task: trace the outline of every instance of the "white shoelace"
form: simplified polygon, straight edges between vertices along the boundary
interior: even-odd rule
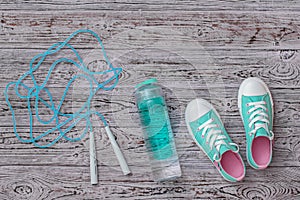
[[[219,156],[221,145],[225,145],[228,146],[226,143],[225,138],[226,140],[226,136],[222,134],[222,131],[219,126],[215,123],[213,118],[211,118],[198,127],[197,131],[201,131],[202,128],[203,130],[201,136],[203,139],[205,136],[205,140],[206,144],[208,144],[211,150],[212,150],[214,146],[217,151],[217,154],[215,154],[213,159],[216,161],[220,161],[220,156]],[[239,148],[237,144],[233,143],[229,143],[230,145],[235,146],[237,150],[234,151],[236,154],[239,150]]]
[[[251,102],[246,104],[247,107],[253,106],[253,107],[249,109],[247,113],[250,115],[249,120],[249,128],[251,129],[254,124],[254,129],[249,132],[250,136],[251,136],[256,133],[258,129],[263,128],[269,133],[270,133],[270,137],[269,135],[270,140],[273,140],[274,135],[272,131],[269,130],[268,126],[270,122],[269,121],[269,117],[267,113],[266,102],[264,101],[260,101],[256,102]],[[262,123],[255,123],[257,122],[264,122]]]

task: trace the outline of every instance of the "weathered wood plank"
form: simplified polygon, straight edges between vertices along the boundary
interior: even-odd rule
[[[266,13],[263,12],[255,13],[232,12],[228,13],[220,11],[218,12],[151,12],[148,11],[142,12],[87,11],[89,12],[80,11],[77,13],[71,12],[67,12],[63,15],[58,12],[44,12],[40,13],[36,12],[7,12],[3,11],[0,24],[1,29],[0,40],[1,48],[25,49],[30,48],[46,48],[53,43],[66,38],[70,33],[79,28],[87,28],[97,31],[104,40],[113,37],[114,42],[119,42],[117,48],[122,48],[123,43],[129,40],[132,45],[150,44],[150,42],[169,33],[174,41],[177,31],[177,35],[182,32],[187,35],[192,37],[191,42],[199,41],[203,45],[209,47],[227,48],[231,47],[240,48],[261,48],[265,49],[270,48],[288,48],[290,49],[299,48],[299,12],[291,12],[287,15],[283,12],[282,14]],[[150,36],[148,31],[142,31],[138,34],[128,35],[126,33],[131,33],[133,29],[142,29],[146,28],[164,28],[164,34],[157,32]],[[91,39],[82,37],[76,42],[84,42],[86,47],[95,47],[94,43],[86,44]],[[123,40],[117,40],[119,36]]]
[[[86,197],[93,199],[98,199],[109,198],[114,199],[118,198],[131,199],[168,199],[172,198],[179,199],[192,199],[197,198],[206,199],[210,198],[251,199],[255,197],[263,199],[268,198],[297,198],[299,193],[299,172],[296,167],[279,168],[273,167],[259,173],[253,170],[248,170],[248,177],[243,182],[231,184],[225,181],[216,173],[212,173],[211,168],[202,168],[196,173],[191,170],[182,171],[187,178],[178,180],[170,183],[160,184],[148,181],[149,175],[141,169],[133,176],[125,177],[116,172],[114,177],[108,176],[112,169],[106,166],[99,166],[100,183],[97,187],[85,184],[89,179],[89,170],[85,167],[35,167],[25,166],[23,167],[1,167],[1,177],[7,184],[2,189],[1,195],[5,198],[17,198],[35,199],[39,198],[50,199],[60,198],[65,199],[82,199]],[[194,168],[184,163],[182,165],[188,169]],[[293,172],[293,176],[286,172]],[[44,173],[41,174],[41,168]],[[12,169],[15,173],[11,173]]]
[[[15,11],[17,10],[40,11],[49,11],[62,12],[78,10],[99,11],[112,10],[116,12],[125,11],[183,11],[220,11],[224,12],[229,11],[237,11],[250,12],[259,11],[263,12],[268,11],[275,11],[279,12],[286,11],[299,11],[299,2],[294,0],[285,2],[279,1],[264,0],[260,1],[238,1],[226,0],[218,1],[214,0],[204,1],[198,1],[194,0],[190,1],[165,1],[153,0],[149,2],[146,2],[142,0],[136,0],[132,1],[120,0],[116,2],[106,1],[102,1],[100,2],[95,0],[87,2],[79,2],[81,1],[71,2],[66,0],[62,1],[55,0],[47,1],[36,1],[30,0],[25,2],[2,0],[1,3],[1,10]]]

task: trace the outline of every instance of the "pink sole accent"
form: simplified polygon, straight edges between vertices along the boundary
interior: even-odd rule
[[[244,171],[244,167],[243,162],[241,158],[238,154],[239,153],[235,153],[231,150],[226,152],[222,155],[222,158],[220,162],[225,172],[239,181],[243,179],[244,177],[245,172]]]
[[[263,136],[259,136],[259,137],[254,138],[252,145],[251,152],[252,150],[252,155],[254,162],[258,165],[260,169],[263,169],[267,167],[269,163],[271,154],[270,141],[267,137]]]
[[[219,166],[217,161],[214,161],[214,164],[217,169],[220,170]]]

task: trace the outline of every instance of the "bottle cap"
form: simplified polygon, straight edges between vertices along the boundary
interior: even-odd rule
[[[139,89],[138,88],[148,84],[155,83],[157,82],[157,79],[155,78],[150,78],[152,79],[148,79],[140,83],[135,86],[135,89]]]

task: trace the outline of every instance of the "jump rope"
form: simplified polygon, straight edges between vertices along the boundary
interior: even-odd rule
[[[54,44],[43,53],[37,55],[32,58],[29,65],[29,70],[22,75],[17,81],[8,83],[4,91],[5,98],[12,115],[13,126],[16,137],[22,142],[27,143],[31,143],[35,146],[42,148],[47,148],[52,146],[62,138],[72,142],[81,140],[89,131],[90,143],[90,162],[91,184],[98,184],[96,153],[94,134],[91,119],[91,115],[96,115],[102,121],[109,139],[124,175],[130,174],[131,172],[121,151],[111,131],[105,118],[100,112],[90,109],[91,102],[92,98],[96,95],[97,91],[101,89],[107,91],[113,90],[119,82],[119,76],[122,71],[122,68],[113,67],[106,54],[103,43],[98,35],[94,32],[90,30],[78,30],[73,33],[63,42],[59,42]],[[102,51],[105,60],[108,66],[108,70],[94,72],[90,71],[77,51],[69,42],[73,38],[80,33],[88,33],[97,39]],[[77,74],[68,81],[62,96],[58,104],[53,101],[53,96],[46,86],[52,72],[59,63],[69,63],[73,65],[84,72],[84,73]],[[76,79],[83,79],[89,82],[89,93],[86,103],[74,113],[65,113],[61,112],[61,108],[70,87]],[[17,123],[15,113],[13,107],[10,102],[8,92],[12,86],[16,95],[21,99],[27,100],[27,109],[29,114],[30,130],[29,135],[30,139],[23,139],[17,131]],[[56,60],[51,64],[47,75],[42,84],[38,84],[33,73],[39,68],[47,56],[58,53],[64,46],[72,50],[78,60],[77,63],[75,60],[63,57]],[[33,135],[33,119],[44,125],[55,123],[55,126],[35,137]],[[86,125],[82,133],[77,137],[68,137],[67,133],[71,131],[81,120],[85,120]],[[39,103],[41,103],[53,112],[53,116],[48,120],[41,119],[39,112]],[[56,131],[60,133],[52,142],[42,145],[38,143],[40,139]],[[114,73],[111,77],[101,83],[96,79],[95,75],[104,75],[109,73]],[[23,83],[26,77],[30,76],[33,83],[32,87]],[[45,92],[48,96],[50,100],[46,100],[41,97],[41,92]],[[28,93],[25,95],[21,95],[20,90],[23,89]],[[34,100],[34,106],[30,105]],[[67,118],[61,121],[61,117]],[[63,131],[62,128],[67,126]],[[96,88],[92,87],[96,84]]]

